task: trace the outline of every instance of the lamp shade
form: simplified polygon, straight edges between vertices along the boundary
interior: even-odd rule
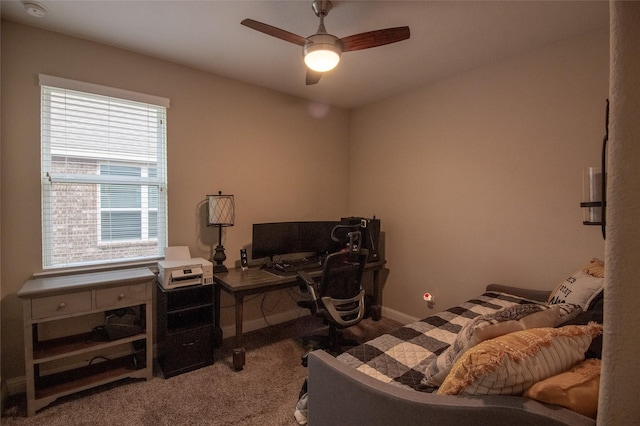
[[[325,72],[331,70],[339,63],[340,59],[341,50],[338,39],[335,36],[327,34],[317,34],[309,37],[309,42],[305,46],[303,51],[305,64],[311,69],[318,72]]]
[[[232,195],[224,195],[219,191],[218,195],[207,195],[208,205],[208,225],[225,226],[233,226],[234,224],[235,215],[234,196]]]

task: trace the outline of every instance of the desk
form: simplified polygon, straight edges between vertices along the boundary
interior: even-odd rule
[[[221,289],[233,296],[235,301],[235,324],[236,328],[235,341],[235,346],[233,350],[233,363],[235,370],[241,370],[245,364],[245,350],[243,346],[243,305],[244,297],[255,294],[298,286],[299,282],[297,276],[291,276],[281,277],[267,272],[259,268],[250,268],[246,271],[236,268],[224,273],[214,273],[214,281],[216,282],[215,291],[214,321],[215,325],[216,344],[219,345],[222,340],[222,330],[220,326],[220,293]],[[380,301],[380,282],[379,273],[384,268],[385,260],[367,263],[364,270],[373,272],[373,292],[374,304],[371,311],[373,320],[379,320],[381,312]],[[318,270],[308,273],[313,278],[321,276],[322,271]]]

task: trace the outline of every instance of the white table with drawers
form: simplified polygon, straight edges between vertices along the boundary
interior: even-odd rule
[[[28,279],[17,294],[23,301],[25,365],[27,396],[27,415],[32,416],[37,411],[63,396],[126,378],[138,378],[150,380],[153,376],[152,326],[152,293],[156,275],[147,268],[134,268],[100,272]],[[144,322],[143,330],[136,334],[110,340],[103,335],[96,335],[94,320],[104,312],[123,308],[134,308]],[[40,327],[56,328],[58,333],[63,335],[50,338],[40,336]],[[64,330],[72,330],[67,335]]]

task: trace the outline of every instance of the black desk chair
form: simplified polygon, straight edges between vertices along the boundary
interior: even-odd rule
[[[345,251],[329,254],[323,264],[323,273],[317,283],[304,271],[299,271],[298,275],[311,296],[311,300],[299,301],[297,305],[311,310],[314,315],[323,319],[329,326],[328,336],[314,336],[302,338],[305,343],[310,340],[319,341],[314,349],[326,349],[337,354],[341,352],[343,346],[356,346],[357,342],[344,339],[338,330],[355,325],[363,319],[365,312],[365,292],[361,284],[364,269],[369,252],[365,248],[357,251]],[[302,361],[305,365],[305,356]]]

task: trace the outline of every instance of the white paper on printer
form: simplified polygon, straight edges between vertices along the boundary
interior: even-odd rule
[[[164,248],[164,252],[165,260],[171,261],[174,260],[187,260],[191,259],[190,250],[188,246],[173,246]]]

